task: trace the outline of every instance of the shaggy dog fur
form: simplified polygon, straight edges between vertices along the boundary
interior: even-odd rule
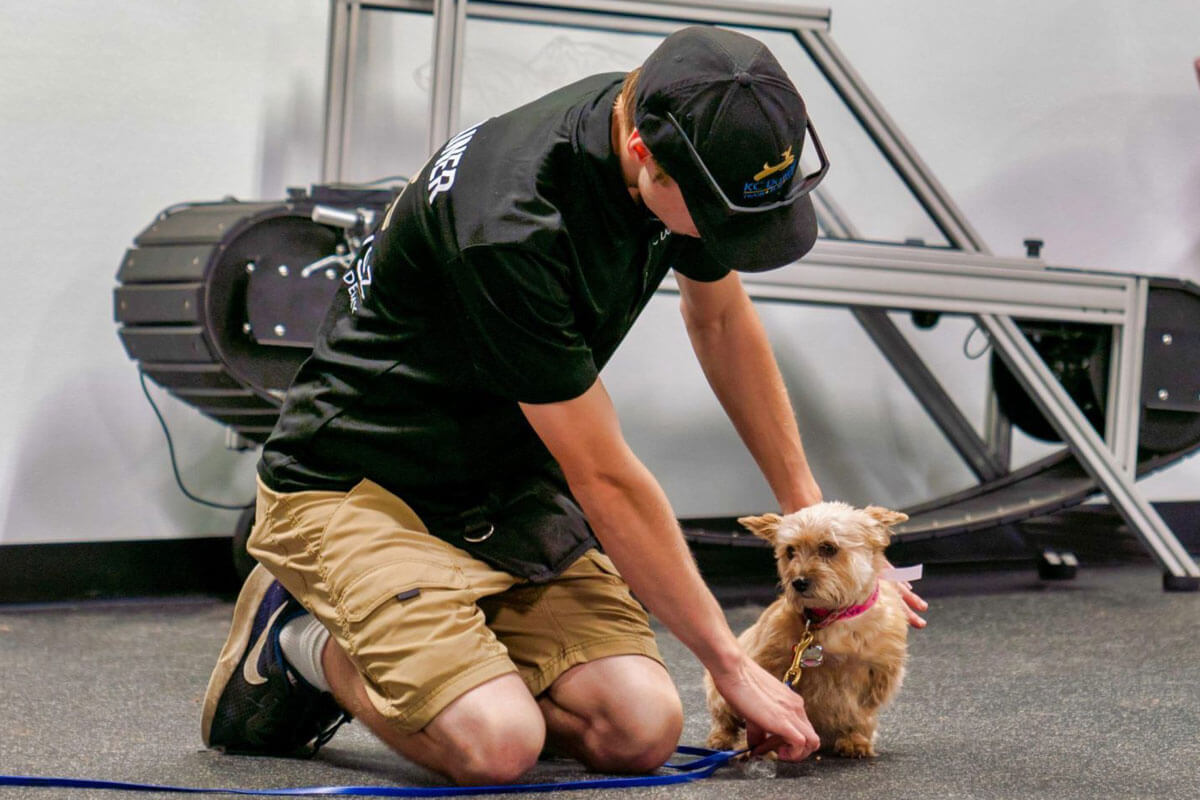
[[[741,518],[738,522],[773,545],[783,593],[738,640],[752,659],[782,680],[793,661],[793,647],[804,635],[807,615],[814,620],[808,629],[825,652],[822,665],[805,668],[793,688],[804,698],[807,714],[822,742],[822,751],[848,757],[873,757],[879,710],[896,694],[906,669],[907,612],[895,584],[878,576],[888,565],[884,552],[891,538],[890,527],[907,519],[905,514],[873,506],[861,510],[841,502],[824,502],[782,517],[776,514]],[[745,745],[744,725],[714,688],[710,675],[705,677],[712,726],[707,745],[721,750]],[[878,597],[870,608],[856,615],[837,619],[837,612],[867,603],[878,586]],[[821,620],[822,611],[832,612],[826,621]]]

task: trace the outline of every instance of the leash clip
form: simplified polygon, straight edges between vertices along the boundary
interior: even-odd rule
[[[802,673],[804,667],[812,668],[820,666],[823,662],[823,647],[819,644],[814,644],[814,635],[809,629],[812,621],[806,620],[805,630],[800,640],[793,648],[793,659],[790,667],[784,676],[784,682],[790,688],[794,688]]]

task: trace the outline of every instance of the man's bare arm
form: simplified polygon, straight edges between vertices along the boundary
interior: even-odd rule
[[[681,308],[693,348],[710,385],[771,487],[783,511],[787,513],[821,501],[821,492],[808,464],[789,398],[762,324],[736,273],[731,273],[722,279],[708,284],[677,275],[682,297]]]
[[[666,497],[658,483],[625,444],[610,398],[599,380],[579,398],[558,403],[521,405],[526,417],[557,460],[605,550],[639,599],[691,650],[712,674],[717,687],[733,708],[748,721],[752,745],[763,745],[763,749],[778,747],[781,759],[800,760],[815,750],[819,742],[804,712],[803,700],[744,654],[726,623],[723,612],[699,574]]]

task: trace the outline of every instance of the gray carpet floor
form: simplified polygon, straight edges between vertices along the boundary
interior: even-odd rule
[[[572,797],[703,798],[1088,798],[1195,798],[1200,796],[1200,594],[1163,593],[1157,570],[1144,564],[1082,569],[1074,582],[1041,583],[1031,571],[933,575],[917,586],[931,602],[928,629],[912,633],[910,672],[898,700],[883,714],[877,759],[855,762],[826,757],[796,765],[727,767],[709,779],[680,787],[574,792]],[[357,724],[348,726],[312,761],[226,756],[201,749],[198,727],[201,696],[232,611],[231,603],[207,597],[35,606],[0,606],[0,773],[58,775],[198,786],[261,788],[328,784],[437,786],[436,777],[391,755]],[[660,631],[662,647],[688,710],[683,743],[702,744],[707,730],[700,667],[673,637]],[[770,595],[770,586],[725,588],[719,593],[735,630],[750,624]],[[181,795],[82,790],[0,788],[0,798],[167,798]],[[530,781],[582,779],[588,775],[570,762],[545,762],[528,777]]]

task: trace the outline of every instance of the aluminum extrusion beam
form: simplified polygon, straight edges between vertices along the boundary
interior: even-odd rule
[[[703,14],[705,19],[718,18],[724,19],[731,15],[748,13],[760,16],[774,16],[784,18],[790,21],[805,20],[819,23],[824,27],[828,27],[831,13],[828,8],[812,6],[806,7],[761,0],[747,0],[743,2],[736,0],[516,0],[529,5],[574,8],[635,16],[655,15],[681,18],[685,15]]]
[[[345,128],[348,118],[346,106],[346,99],[349,93],[349,60],[350,38],[347,33],[349,29],[349,4],[340,0],[330,0],[330,24],[327,54],[324,125],[321,173],[322,181],[331,182],[341,178],[341,156],[347,132]]]
[[[1114,330],[1112,349],[1112,364],[1106,415],[1106,430],[1108,434],[1108,444],[1128,477],[1136,473],[1141,402],[1140,395],[1145,342],[1146,315],[1150,282],[1145,278],[1138,278],[1131,304],[1128,324]]]
[[[356,78],[359,35],[363,10],[412,11],[433,14],[433,0],[331,0],[327,63],[321,177],[322,182],[333,183],[341,181],[345,170],[345,160],[351,144],[351,129],[353,117],[352,88]]]
[[[435,65],[428,139],[430,152],[457,128],[463,53],[462,40],[466,17],[666,35],[683,23],[707,23],[792,31],[829,29],[830,11],[821,8],[789,6],[766,2],[739,3],[728,0],[452,0],[331,0],[321,180],[332,182],[342,180],[350,144],[353,113],[351,101],[361,16],[363,10],[404,10],[435,14],[433,61]]]
[[[993,453],[998,463],[1011,467],[1012,455],[1012,432],[1013,426],[1011,421],[1001,408],[989,374],[986,400],[984,426],[984,439],[990,452]]]
[[[463,51],[461,40],[466,17],[482,19],[549,24],[614,31],[667,35],[683,23],[707,23],[792,31],[828,29],[830,13],[827,9],[791,7],[765,2],[735,3],[725,0],[526,0],[436,0],[444,18],[450,6],[455,6],[459,20],[451,54],[443,53],[451,38],[439,34],[435,39],[434,61],[440,66],[446,63],[453,74],[449,88],[437,84],[436,71],[430,133],[430,151],[456,129],[456,113],[459,106]]]
[[[797,31],[796,36],[804,45],[810,56],[920,203],[952,245],[964,251],[988,253],[988,248],[947,192],[919,156],[826,31]],[[987,408],[985,447],[996,463],[1007,464],[1011,456],[1011,424],[999,411],[994,391],[988,391],[989,403]]]
[[[432,153],[457,130],[457,123],[463,66],[464,49],[462,45],[465,27],[467,4],[464,0],[437,0],[434,7],[433,80],[431,91],[431,108],[427,147],[427,155]]]
[[[1051,422],[1083,466],[1100,484],[1110,499],[1164,570],[1174,577],[1200,579],[1200,569],[1159,515],[1136,487],[1130,475],[1107,447],[1032,346],[1011,319],[986,314],[979,316],[998,352],[1042,412]]]
[[[813,29],[826,30],[829,25],[829,11],[820,9],[793,8],[764,3],[686,2],[667,0],[648,2],[629,0],[531,0],[527,2],[511,2],[507,0],[457,0],[467,3],[469,17],[550,23],[618,31],[668,33],[683,24],[706,23],[788,31]]]
[[[802,260],[780,270],[742,275],[742,281],[755,299],[792,301],[818,304],[937,311],[970,315],[984,313],[1030,318],[1118,325],[1126,324],[1135,280],[1133,276],[1039,266],[1033,262],[969,253],[933,253],[926,249],[823,240]],[[663,288],[672,289],[674,283],[665,283]]]
[[[651,16],[631,17],[607,17],[588,12],[564,9],[533,8],[499,3],[481,3],[477,1],[470,4],[469,19],[482,19],[496,21],[555,25],[566,27],[615,32],[658,35],[665,36],[678,29],[680,21]]]
[[[833,198],[827,190],[823,191],[822,187],[818,187],[810,194],[814,207],[815,213],[821,227],[829,238],[840,239],[857,239],[861,238],[850,221],[844,209]]]
[[[981,482],[995,480],[1006,473],[1007,457],[1000,458],[978,434],[973,426],[899,329],[883,310],[855,306],[850,309],[853,316],[870,337],[967,466]],[[829,236],[840,239],[858,238],[858,232],[831,196],[818,190],[814,195],[814,207],[819,223]]]
[[[851,308],[854,316],[931,417],[954,449],[981,482],[997,479],[1007,472],[1005,466],[991,451],[902,333],[881,309]]]
[[[356,6],[365,11],[413,11],[429,13],[433,13],[433,5],[437,0],[333,0],[334,4],[340,2],[348,6]]]
[[[964,250],[987,253],[988,249],[966,218],[918,155],[827,33],[815,30],[797,30],[796,34],[815,62],[874,141],[945,235],[951,244]]]
[[[886,319],[888,330],[866,308],[920,309],[977,316],[981,312],[1040,319],[1080,321],[1112,325],[1119,330],[1132,330],[1139,321],[1137,309],[1145,307],[1135,276],[1051,268],[1037,262],[966,253],[937,253],[921,248],[897,247],[850,242],[821,241],[805,259],[781,270],[743,275],[742,281],[754,299],[851,306],[858,318],[966,462],[982,478],[1004,468],[1008,458],[981,441],[917,356],[905,358],[903,351],[909,345]],[[1137,381],[1129,375],[1140,375],[1140,365],[1114,362],[1114,369],[1122,369],[1128,385]],[[1137,407],[1119,412],[1126,415],[1137,414]],[[674,281],[668,281],[663,288],[672,289]],[[1135,341],[1133,333],[1124,338]]]

